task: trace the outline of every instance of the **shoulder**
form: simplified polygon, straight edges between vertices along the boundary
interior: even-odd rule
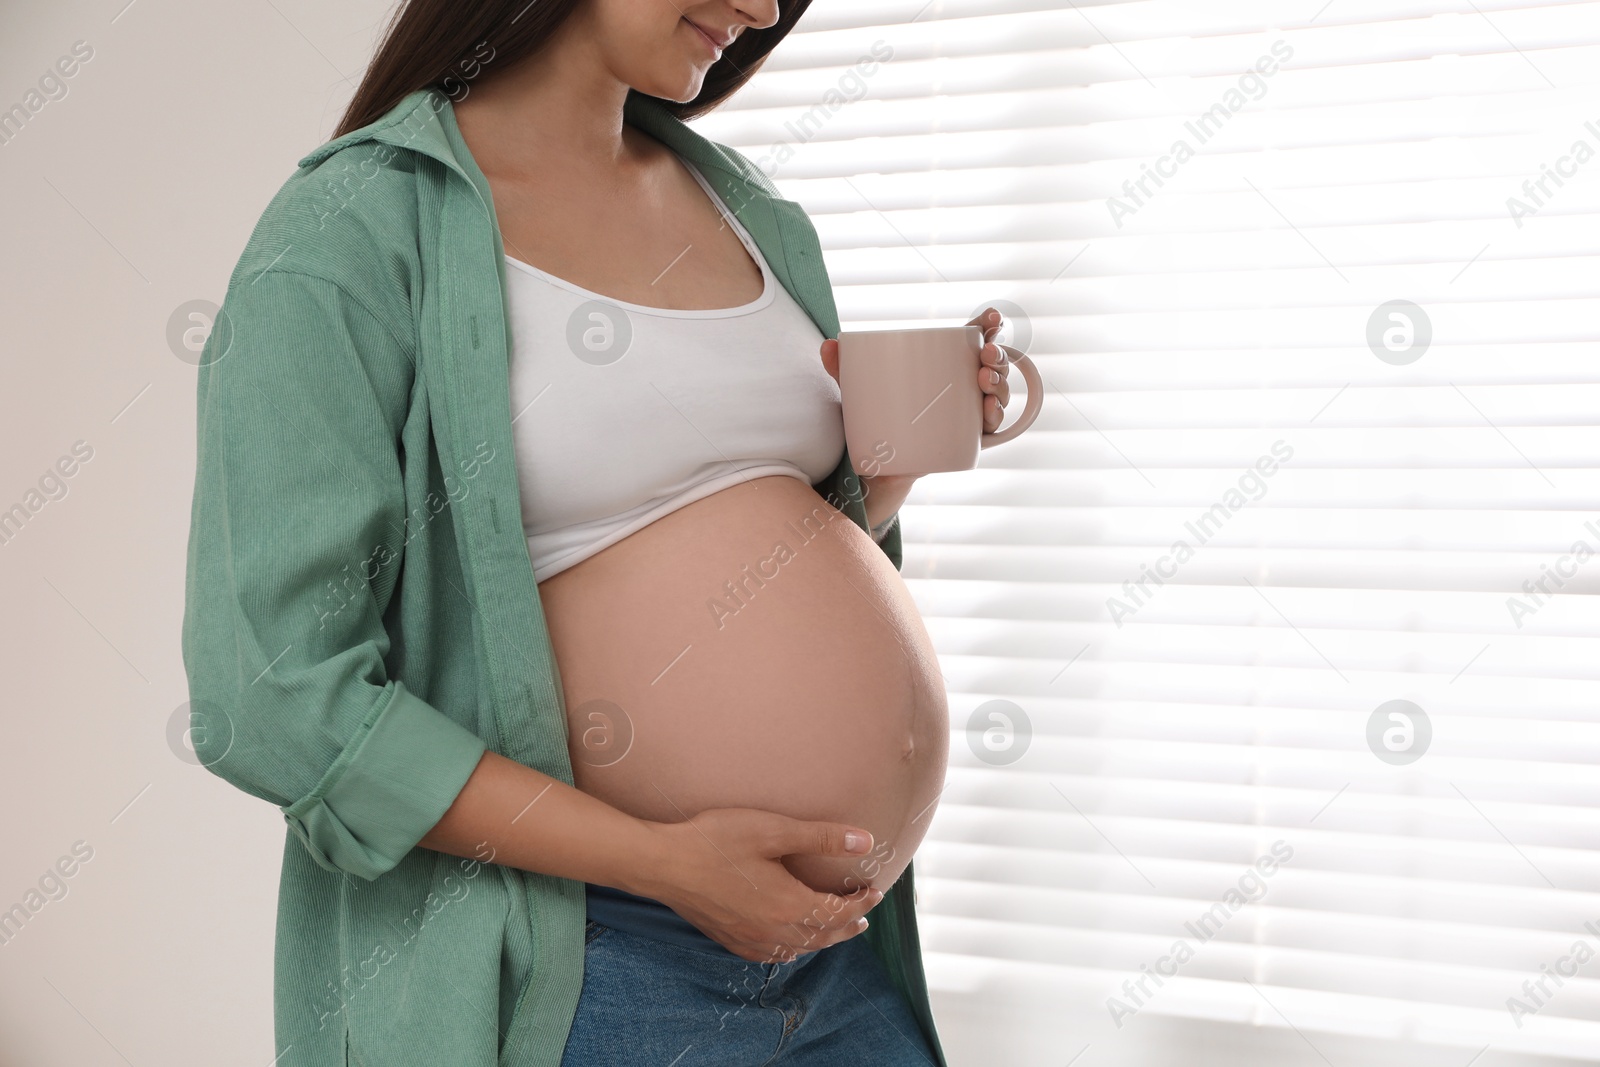
[[[418,153],[383,142],[366,139],[326,145],[304,161],[283,183],[263,210],[229,278],[228,296],[235,299],[263,274],[281,272],[326,280],[370,312],[400,338],[412,335],[411,296],[419,276]]]

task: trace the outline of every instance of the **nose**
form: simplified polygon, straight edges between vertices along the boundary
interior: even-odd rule
[[[733,0],[733,6],[738,20],[752,29],[764,29],[773,25],[778,21],[780,14],[779,0]]]

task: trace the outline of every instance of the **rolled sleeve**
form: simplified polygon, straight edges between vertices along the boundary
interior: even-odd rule
[[[448,810],[487,750],[484,741],[394,682],[389,698],[311,793],[282,810],[288,825],[320,865],[372,880],[395,866]]]

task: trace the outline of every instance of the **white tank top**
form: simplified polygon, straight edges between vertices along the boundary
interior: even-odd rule
[[[748,304],[724,309],[672,310],[608,299],[507,255],[506,279],[511,353],[510,379],[515,457],[522,502],[522,522],[538,582],[566,569],[680,507],[745,480],[776,473],[817,483],[835,468],[845,450],[839,388],[819,359],[822,333],[777,280],[752,238],[692,164],[680,158],[760,267],[764,291]]]

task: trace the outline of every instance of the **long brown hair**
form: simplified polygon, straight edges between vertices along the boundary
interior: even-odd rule
[[[471,81],[492,70],[506,69],[541,49],[583,0],[402,0],[333,136],[337,137],[376,121],[413,91],[434,86],[455,100],[470,90]],[[685,120],[712,110],[748,81],[808,7],[811,0],[780,0],[780,17],[772,27],[741,32],[706,74],[701,91],[691,102],[660,100],[668,111]]]

